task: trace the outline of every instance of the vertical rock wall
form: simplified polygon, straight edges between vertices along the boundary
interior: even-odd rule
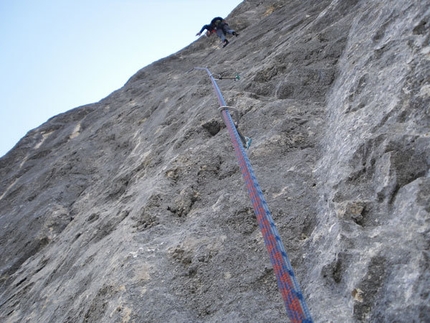
[[[423,322],[429,319],[428,295],[429,283],[428,260],[429,234],[428,229],[430,192],[429,165],[429,131],[430,97],[428,93],[430,69],[429,24],[429,7],[424,2],[412,3],[406,1],[392,2],[363,2],[352,23],[345,49],[338,66],[338,76],[327,98],[327,126],[322,144],[326,152],[314,171],[321,177],[321,198],[319,203],[318,224],[311,240],[318,246],[311,254],[319,255],[315,264],[316,273],[321,271],[325,283],[336,287],[329,293],[323,292],[334,317],[353,315],[354,320],[370,322]],[[339,293],[345,296],[337,306],[332,306],[330,299],[334,296],[338,299]]]
[[[220,78],[241,75],[239,82],[224,78],[218,83],[228,104],[240,111],[240,130],[254,139],[249,156],[303,290],[315,322],[425,322],[430,320],[429,297],[429,155],[430,57],[429,31],[430,5],[429,0],[407,1],[326,0],[260,1],[244,1],[228,17],[229,24],[241,34],[222,50],[217,38],[201,38],[184,49],[137,72],[123,87],[99,102],[60,114],[27,134],[0,162],[0,321],[13,322],[286,322],[287,318],[264,244],[226,131],[217,109],[217,102],[207,75],[192,68],[205,65]]]

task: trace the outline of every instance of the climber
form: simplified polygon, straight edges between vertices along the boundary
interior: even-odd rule
[[[219,17],[214,17],[209,25],[205,25],[201,28],[200,32],[197,33],[196,36],[200,36],[204,30],[207,30],[206,34],[208,37],[212,34],[216,32],[218,37],[220,38],[223,44],[223,47],[227,46],[229,42],[226,38],[226,35],[229,34],[236,36],[240,35],[230,28],[228,24],[223,18]]]

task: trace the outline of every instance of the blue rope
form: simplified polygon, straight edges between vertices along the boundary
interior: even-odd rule
[[[196,69],[205,70],[211,79],[214,88],[219,101],[220,107],[225,107],[222,111],[222,116],[230,135],[236,155],[238,159],[240,169],[244,178],[248,191],[265,244],[268,251],[277,281],[279,289],[283,298],[287,314],[292,323],[313,323],[311,315],[299,286],[292,267],[286,252],[266,201],[253,171],[251,164],[244,148],[241,142],[239,134],[235,126],[232,118],[226,106],[225,101],[217,84],[213,76],[207,68],[196,67]]]

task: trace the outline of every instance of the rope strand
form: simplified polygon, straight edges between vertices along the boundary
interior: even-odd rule
[[[248,157],[242,144],[237,130],[221,92],[213,76],[208,68],[197,67],[194,69],[204,70],[208,73],[217,96],[220,107],[222,107],[222,118],[228,129],[243,177],[245,181],[258,223],[277,279],[278,286],[285,304],[287,315],[292,323],[313,323],[311,315],[299,286],[287,254],[285,250],[268,206],[254,173]]]

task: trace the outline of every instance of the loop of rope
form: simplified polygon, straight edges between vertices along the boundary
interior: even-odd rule
[[[237,128],[239,124],[239,119],[240,119],[239,115],[239,111],[237,109],[227,106],[221,106],[217,109],[220,111],[221,117],[224,110],[230,111],[234,112],[234,119],[235,117],[234,123]]]
[[[285,304],[287,315],[292,323],[313,323],[311,315],[299,286],[287,254],[285,250],[268,206],[254,173],[251,165],[244,148],[240,143],[240,137],[221,92],[214,78],[208,68],[197,67],[194,69],[205,70],[210,77],[218,99],[223,120],[227,126],[239,164],[240,169],[244,178],[259,226],[277,279],[278,286]]]

